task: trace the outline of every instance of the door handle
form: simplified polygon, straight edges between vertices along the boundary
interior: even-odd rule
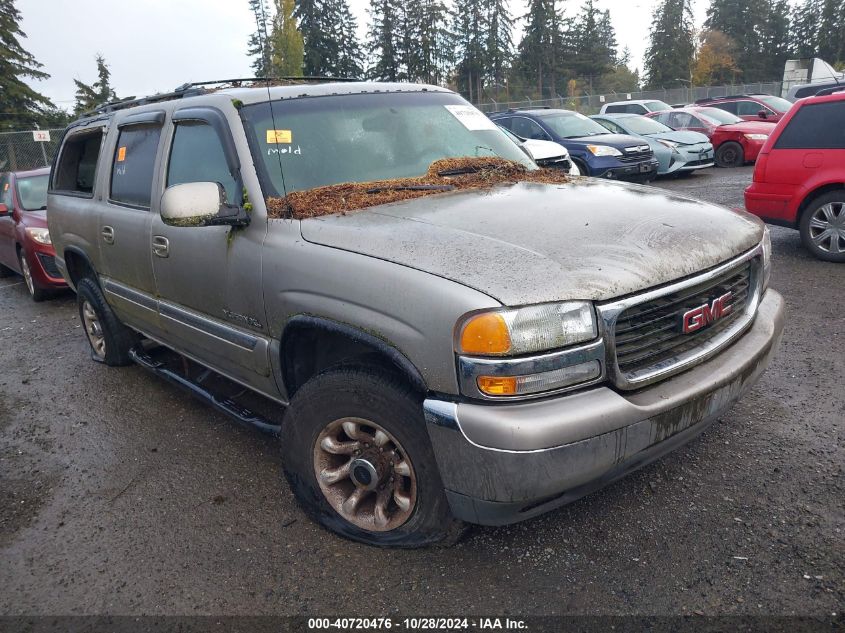
[[[108,244],[114,244],[114,231],[113,227],[109,226],[103,226],[101,230],[101,234],[104,241]]]
[[[162,258],[166,258],[169,257],[169,241],[166,237],[162,236],[154,236],[152,242],[152,249],[155,255]]]

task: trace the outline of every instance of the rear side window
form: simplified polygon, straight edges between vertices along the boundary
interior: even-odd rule
[[[512,118],[510,117],[495,118],[495,123],[507,129],[512,131]]]
[[[549,140],[549,135],[545,132],[541,126],[532,120],[522,117],[515,117],[511,125],[511,131],[518,136],[526,139],[545,140]]]
[[[52,189],[57,192],[88,196],[92,196],[94,188],[96,171],[104,132],[100,129],[92,131],[73,134],[66,137],[59,158],[53,171]]]
[[[152,183],[155,166],[155,160],[162,127],[156,124],[152,125],[133,125],[121,129],[112,165],[111,188],[110,199],[115,202],[141,207],[150,207]]]
[[[709,104],[708,107],[714,107],[728,112],[735,115],[740,114],[755,114],[759,111],[759,107],[752,113],[743,113],[745,112],[738,113],[738,102],[716,102],[718,103]],[[747,102],[739,102],[742,103],[749,103]]]
[[[175,131],[170,156],[167,179],[167,186],[196,182],[217,182],[223,186],[227,195],[227,201],[231,204],[240,204],[242,196],[235,180],[229,170],[223,148],[216,132],[212,126],[206,123],[192,121],[178,124]]]
[[[627,112],[627,106],[623,105],[610,105],[606,107],[605,112],[612,113]]]
[[[845,101],[830,102],[805,105],[798,110],[783,131],[775,144],[775,149],[845,149]]]

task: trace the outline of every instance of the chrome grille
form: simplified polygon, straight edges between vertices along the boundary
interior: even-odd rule
[[[622,162],[637,162],[647,160],[653,158],[653,151],[649,149],[646,151],[641,151],[633,153],[626,153],[618,157],[618,160]]]
[[[752,320],[759,298],[759,257],[745,256],[737,263],[720,267],[712,273],[701,276],[701,281],[692,280],[669,286],[664,294],[654,290],[643,294],[641,301],[636,297],[613,304],[599,307],[610,341],[612,377],[619,387],[627,389],[635,388],[675,373],[701,361],[732,341]],[[689,310],[706,305],[710,306],[714,300],[731,291],[730,311],[710,324],[694,332],[684,333],[682,325],[683,315]]]

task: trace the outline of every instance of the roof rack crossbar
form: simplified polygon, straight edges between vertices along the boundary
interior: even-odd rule
[[[188,82],[179,86],[171,92],[161,93],[138,98],[131,97],[98,105],[92,110],[83,114],[84,117],[113,112],[122,109],[164,101],[179,99],[202,94],[208,91],[207,86],[226,84],[237,86],[242,83],[277,82],[290,82],[291,84],[313,82],[348,82],[361,81],[356,78],[307,76],[302,77],[288,76],[280,77],[259,77],[226,79],[196,82]]]

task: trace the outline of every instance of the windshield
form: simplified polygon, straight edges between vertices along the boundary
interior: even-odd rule
[[[670,105],[658,100],[654,101],[650,101],[645,103],[646,108],[653,112],[658,111],[670,110],[672,109]]]
[[[425,174],[433,161],[449,158],[472,157],[498,157],[518,162],[530,170],[537,167],[492,121],[457,95],[450,93],[415,92],[341,95],[273,101],[272,106],[267,102],[242,107],[241,112],[258,168],[262,171],[266,196],[275,197],[293,192],[337,184],[417,177]]]
[[[792,103],[780,97],[765,95],[756,97],[774,110],[780,113],[785,113],[792,107]]]
[[[710,123],[717,125],[733,124],[743,122],[742,119],[732,114],[718,108],[708,108],[697,109],[695,112]]]
[[[648,135],[674,131],[671,128],[654,119],[640,116],[634,117],[626,117],[623,122],[628,131],[635,134],[644,135]]]
[[[29,211],[46,209],[48,184],[49,176],[46,174],[42,175],[20,178],[16,179],[16,184],[19,201],[21,206],[25,211]]]
[[[544,123],[554,131],[559,136],[563,138],[572,138],[597,135],[610,134],[608,130],[595,121],[579,113],[571,112],[551,115],[544,115],[541,117]]]

